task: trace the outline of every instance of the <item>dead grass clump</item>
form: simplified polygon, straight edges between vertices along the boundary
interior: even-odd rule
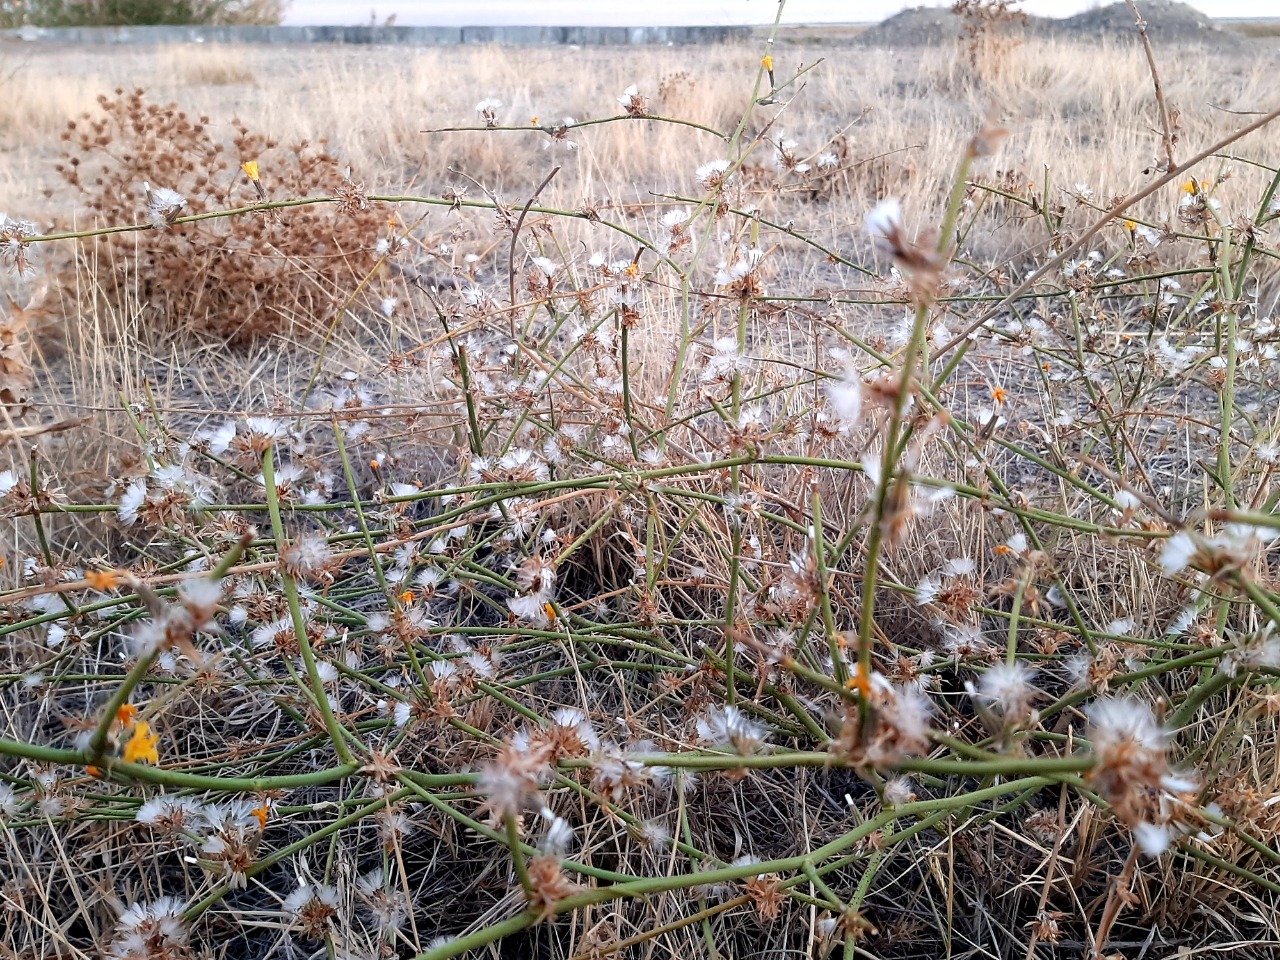
[[[1280,20],[1264,18],[1251,19],[1231,21],[1228,25],[1229,29],[1250,38],[1272,38],[1280,36]]]
[[[154,229],[140,240],[123,235],[107,242],[107,252],[97,254],[108,267],[95,277],[99,292],[119,305],[132,290],[146,306],[152,325],[235,341],[281,332],[314,332],[332,318],[345,297],[377,264],[386,218],[366,203],[361,186],[349,178],[324,143],[301,142],[285,146],[233,120],[234,136],[228,144],[214,139],[208,116],[191,117],[175,104],[151,104],[142,90],[99,98],[100,113],[72,122],[62,137],[68,146],[57,171],[80,193],[85,208],[96,223],[127,223],[149,218]],[[174,222],[228,206],[250,205],[266,198],[290,198],[316,194],[347,197],[343,204],[266,212],[236,221]],[[265,191],[260,197],[241,167],[256,162]]]
[[[164,74],[183,85],[214,87],[255,83],[255,74],[247,62],[242,48],[216,45],[192,44],[179,47],[169,47],[157,56]]]

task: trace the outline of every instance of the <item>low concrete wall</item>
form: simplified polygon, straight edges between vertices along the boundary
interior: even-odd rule
[[[418,46],[472,44],[541,45],[571,44],[592,45],[660,44],[665,45],[707,44],[750,39],[751,27],[710,26],[674,27],[539,27],[535,26],[445,27],[379,26],[282,26],[275,27],[145,26],[141,27],[106,27],[28,28],[0,31],[2,39],[73,44],[147,44],[228,43],[273,44],[307,43],[376,44]]]

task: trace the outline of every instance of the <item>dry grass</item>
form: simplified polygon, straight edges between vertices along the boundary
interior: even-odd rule
[[[1280,940],[1280,802],[1277,493],[1275,194],[1280,128],[1269,126],[1169,182],[1076,248],[1103,211],[1157,179],[1158,123],[1140,50],[1038,43],[988,53],[836,50],[794,37],[772,50],[780,82],[827,58],[758,104],[759,50],[366,49],[35,50],[8,82],[21,90],[0,175],[18,212],[79,237],[31,244],[37,279],[11,279],[0,362],[32,350],[31,405],[7,405],[8,425],[85,419],[72,429],[4,446],[0,690],[0,945],[12,955],[184,958],[194,953],[410,957],[803,956],[1088,956],[1138,948],[1268,951]],[[1166,76],[1183,159],[1274,108],[1275,53],[1187,53]],[[122,100],[134,132],[99,138],[72,64],[103,87],[146,88],[149,102]],[[690,125],[632,118],[547,135],[565,117],[614,117],[631,82],[655,113],[741,136],[731,143]],[[152,231],[100,232],[147,213],[139,182],[181,190],[188,201]],[[243,162],[258,160],[271,209],[192,222],[183,217],[256,202]],[[181,795],[200,807],[176,828],[142,803]],[[906,221],[870,238],[867,213],[892,195]],[[726,184],[698,167],[725,157],[739,164]],[[471,129],[487,96],[501,130]],[[295,161],[325,141],[330,159],[314,169]]]
[[[1260,18],[1250,18],[1252,19],[1229,20],[1223,24],[1227,27],[1248,37],[1259,39],[1272,38],[1280,36],[1280,20]]]
[[[541,179],[553,159],[566,165],[542,196],[547,205],[572,208],[586,201],[622,204],[649,204],[653,190],[690,191],[692,161],[714,157],[717,142],[675,127],[623,124],[583,130],[574,156],[542,150],[547,139],[536,133],[503,137],[421,131],[473,122],[475,101],[491,94],[503,99],[502,121],[513,123],[599,115],[627,83],[641,79],[657,111],[731,130],[751,52],[726,47],[702,51],[695,71],[686,52],[671,50],[580,51],[569,58],[557,50],[447,49],[413,53],[384,49],[236,50],[195,46],[178,50],[36,51],[8,59],[15,95],[0,102],[11,113],[0,173],[12,210],[56,219],[63,227],[87,222],[52,171],[59,145],[55,132],[93,106],[92,98],[117,86],[143,87],[154,104],[172,100],[192,115],[206,114],[214,137],[230,140],[232,117],[283,143],[331,139],[330,151],[373,191],[443,192],[469,175],[501,196],[523,195]],[[850,163],[830,200],[810,209],[796,206],[791,188],[766,197],[764,212],[781,223],[800,213],[804,230],[829,245],[858,230],[862,211],[885,194],[897,195],[910,208],[937,212],[953,158],[967,139],[970,118],[986,115],[1016,130],[1000,147],[988,167],[1019,187],[1053,195],[1080,182],[1100,200],[1132,190],[1143,181],[1139,167],[1156,160],[1148,134],[1155,122],[1140,51],[1034,42],[974,73],[962,52],[873,51],[797,48],[798,62],[827,57],[772,132],[795,139],[810,158],[843,140]],[[1241,122],[1239,113],[1265,106],[1277,56],[1261,47],[1255,57],[1199,55],[1182,61],[1168,81],[1168,99],[1182,109],[1182,136],[1188,144],[1215,140]],[[973,241],[994,264],[1027,248],[1027,216],[978,223]],[[1238,165],[1227,189],[1244,197],[1258,192],[1266,171]],[[1266,131],[1252,142],[1251,159],[1280,163],[1280,135]],[[1168,214],[1168,203],[1156,200],[1140,211],[1156,221]],[[76,397],[91,406],[112,403],[113,387],[104,395]],[[206,72],[218,82],[196,85]]]
[[[244,49],[233,46],[188,44],[183,46],[162,49],[156,56],[156,67],[160,75],[188,86],[203,87],[218,87],[236,85],[252,85],[255,81],[255,74],[248,64]]]
[[[371,182],[400,183],[408,168],[429,184],[446,180],[450,163],[479,159],[478,179],[526,189],[540,178],[541,165],[498,169],[474,136],[422,135],[424,129],[472,122],[474,103],[486,94],[503,99],[502,120],[516,123],[598,115],[627,84],[641,80],[651,98],[665,78],[690,75],[671,105],[680,115],[721,129],[732,124],[752,62],[750,51],[721,47],[700,52],[696,69],[685,50],[583,50],[569,57],[554,49],[460,48],[413,52],[385,48],[247,49],[239,51],[194,46],[175,51],[133,47],[105,52],[36,50],[25,62],[8,56],[19,95],[5,98],[6,109],[27,111],[6,125],[12,146],[28,148],[5,157],[5,164],[32,170],[29,156],[50,159],[58,147],[46,134],[91,105],[95,96],[116,86],[145,88],[154,102],[172,100],[225,126],[236,115],[281,141],[342,136],[333,149]],[[777,122],[812,152],[868,108],[869,115],[855,127],[859,159],[901,150],[885,168],[912,203],[930,197],[975,113],[1018,124],[1018,134],[1004,143],[992,164],[1002,169],[1021,169],[1038,181],[1046,164],[1063,186],[1078,180],[1116,193],[1134,186],[1131,160],[1150,151],[1146,135],[1154,119],[1142,55],[1138,49],[1037,42],[1021,46],[977,76],[959,51],[904,51],[796,49],[798,61],[826,57],[801,97]],[[1256,110],[1269,94],[1267,82],[1280,54],[1260,45],[1251,56],[1204,54],[1185,58],[1167,80],[1169,100],[1181,107],[1187,142],[1217,137],[1240,121],[1230,110]],[[637,188],[689,177],[683,161],[688,142],[666,138],[661,130],[637,152],[639,130],[607,127],[579,138],[590,162],[572,181],[553,186],[568,196],[607,179]],[[0,175],[28,189],[12,201],[28,207],[54,178],[28,180],[0,168]],[[1262,138],[1263,161],[1275,160],[1275,134]],[[204,70],[217,75],[209,89],[193,89]],[[46,212],[70,215],[50,204]]]

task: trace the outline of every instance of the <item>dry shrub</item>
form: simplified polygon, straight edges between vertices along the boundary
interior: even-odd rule
[[[27,346],[27,341],[33,318],[39,315],[40,305],[48,286],[42,285],[29,295],[25,303],[20,302],[11,292],[5,291],[4,302],[0,309],[0,408],[21,408],[24,404],[26,392],[33,382],[33,372]]]
[[[955,0],[951,10],[962,19],[961,43],[971,67],[978,76],[989,82],[994,82],[1001,76],[1007,55],[1022,42],[1014,28],[1027,26],[1028,18],[1026,14],[1011,8],[1016,0]]]
[[[741,113],[741,91],[726,83],[720,77],[703,75],[695,76],[685,69],[664,74],[657,87],[657,105],[660,112],[667,116],[696,120],[719,129],[731,129]]]
[[[323,141],[284,146],[233,120],[235,135],[229,145],[214,139],[206,116],[191,117],[175,104],[152,105],[142,89],[99,98],[101,113],[71,123],[63,138],[69,147],[57,169],[80,193],[95,222],[105,224],[138,222],[148,209],[144,184],[177,191],[187,200],[182,215],[195,215],[259,200],[239,164],[257,160],[270,198],[277,199],[355,192],[355,202],[262,212],[251,217],[163,225],[139,239],[125,235],[106,239],[111,249],[97,278],[102,294],[118,304],[128,293],[147,305],[153,328],[205,333],[235,342],[324,322],[378,261],[377,244],[384,217],[361,201]]]

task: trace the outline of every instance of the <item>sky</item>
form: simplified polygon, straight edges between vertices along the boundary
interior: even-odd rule
[[[342,24],[367,23],[374,13],[380,21],[395,13],[397,24],[454,26],[510,24],[531,25],[662,25],[743,24],[771,22],[777,9],[774,0],[645,0],[635,3],[620,3],[607,0],[395,0],[293,0],[285,22],[299,24]],[[796,23],[876,21],[909,6],[950,6],[950,0],[787,0],[783,21]],[[1276,0],[1191,0],[1191,5],[1215,17],[1275,16],[1278,10]],[[1103,4],[1100,0],[1025,0],[1019,7],[1032,15],[1065,16]]]

